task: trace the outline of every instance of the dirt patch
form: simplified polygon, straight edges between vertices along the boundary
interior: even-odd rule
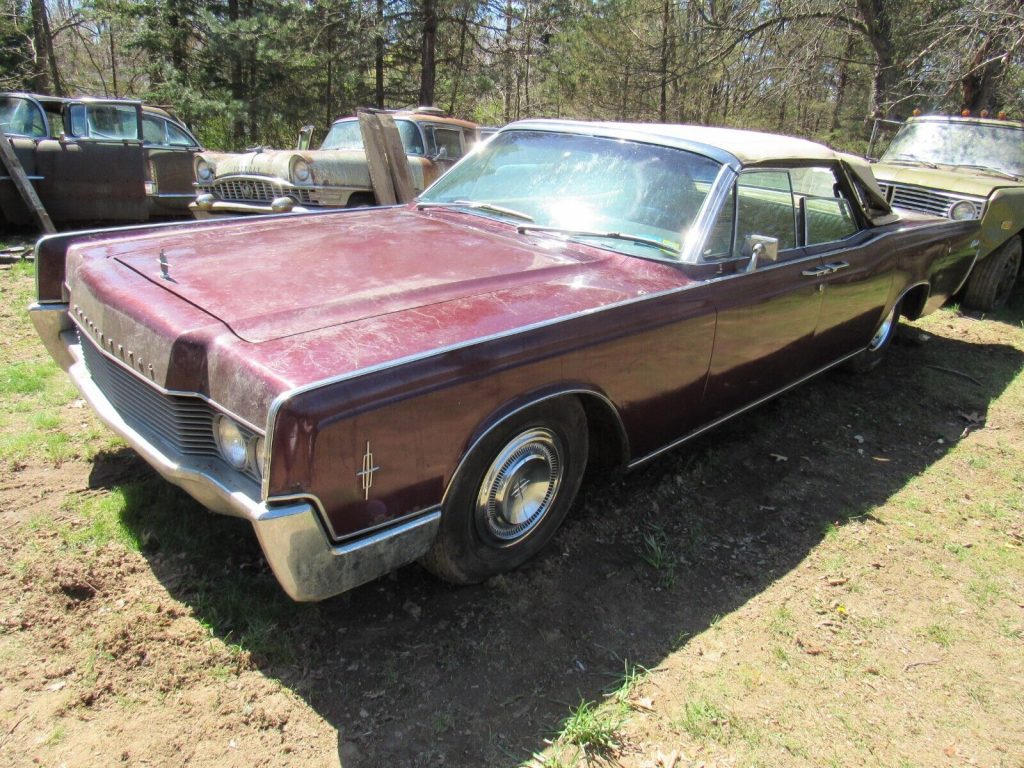
[[[107,443],[88,412],[61,405],[61,423],[86,449],[59,462],[31,453],[0,468],[0,757],[10,765],[467,766],[566,765],[587,760],[632,766],[745,765],[1020,765],[1024,749],[1024,586],[1020,578],[1024,489],[1024,312],[1019,304],[999,320],[968,317],[948,310],[906,331],[884,366],[867,377],[831,373],[626,476],[592,479],[547,553],[521,570],[469,589],[443,585],[414,565],[324,604],[296,605],[279,592],[245,523],[213,516],[158,479],[129,450]],[[608,749],[567,742],[563,720],[584,701],[611,708],[622,702]],[[18,428],[12,416],[0,431]]]

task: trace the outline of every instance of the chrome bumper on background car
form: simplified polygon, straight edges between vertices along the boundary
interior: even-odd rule
[[[90,374],[77,331],[69,320],[66,305],[33,304],[29,314],[52,356],[68,373],[81,394],[103,422],[126,441],[164,478],[180,487],[212,511],[250,520],[271,570],[287,594],[297,601],[316,601],[350,589],[421,557],[429,548],[440,524],[440,509],[431,510],[410,521],[338,544],[330,541],[321,522],[318,508],[310,500],[300,499],[276,502],[259,501],[251,494],[256,485],[247,475],[230,470],[220,460],[201,455],[185,455],[142,433],[144,426],[118,411]]]

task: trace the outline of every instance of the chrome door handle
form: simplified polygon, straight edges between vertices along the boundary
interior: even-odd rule
[[[849,262],[843,261],[836,262],[832,262],[825,265],[829,273],[837,272],[850,266]]]
[[[801,272],[802,276],[813,277],[820,277],[829,274],[833,271],[829,266],[818,266],[810,269],[806,269]]]

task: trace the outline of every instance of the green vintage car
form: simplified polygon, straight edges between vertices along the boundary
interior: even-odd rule
[[[891,206],[947,216],[953,219],[982,219],[980,255],[964,289],[964,306],[985,311],[997,309],[1007,302],[1021,273],[1022,241],[1024,234],[1024,122],[970,117],[920,116],[910,118],[902,124],[881,158],[872,169]]]

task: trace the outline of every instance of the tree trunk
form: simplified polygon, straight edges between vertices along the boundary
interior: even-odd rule
[[[1004,57],[992,55],[993,37],[989,33],[972,59],[972,68],[962,79],[963,107],[976,113],[983,109],[992,108],[994,91],[1005,71]]]
[[[60,78],[53,47],[53,41],[46,7],[45,0],[31,0],[31,14],[33,33],[33,40],[36,53],[36,59],[34,71],[31,77],[32,86],[35,91],[42,94],[64,96],[64,89]]]
[[[866,38],[873,51],[875,60],[873,68],[869,105],[869,112],[865,125],[870,126],[873,117],[889,117],[893,107],[892,98],[893,88],[896,79],[895,60],[889,4],[884,0],[857,0],[856,4],[866,30]]]
[[[435,95],[435,82],[436,78],[435,53],[438,22],[436,0],[423,0],[423,20],[422,43],[421,74],[419,104],[425,106],[433,106]]]
[[[375,99],[377,108],[382,110],[385,106],[384,76],[385,40],[384,36],[385,26],[385,0],[376,0],[376,10],[377,34],[375,40]]]

